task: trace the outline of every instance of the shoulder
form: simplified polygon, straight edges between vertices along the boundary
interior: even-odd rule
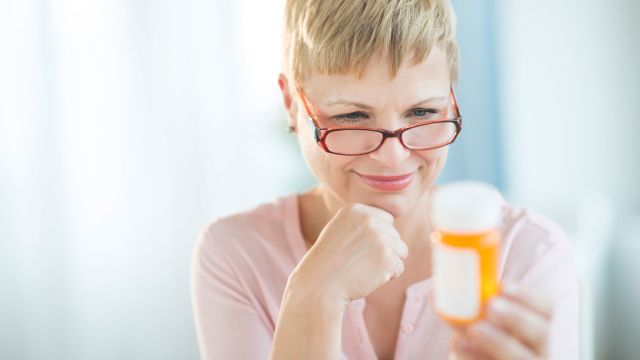
[[[576,279],[571,239],[563,229],[553,220],[534,210],[505,203],[503,210],[503,218],[504,222],[502,248],[503,278],[525,282],[535,283],[540,281],[559,282],[558,287],[565,287]]]
[[[261,204],[251,209],[233,214],[224,216],[214,220],[206,225],[200,232],[199,241],[207,243],[217,243],[214,245],[223,247],[227,244],[242,242],[252,242],[268,235],[279,228],[283,226],[283,222],[286,218],[285,214],[287,210],[287,202],[291,200],[289,196],[283,198],[279,198],[271,202]]]
[[[295,252],[292,245],[292,233],[291,229],[298,225],[297,216],[297,194],[292,194],[257,206],[251,209],[222,217],[211,222],[202,228],[198,235],[193,252],[193,261],[216,263],[233,268],[235,273],[258,272],[277,262],[287,262],[295,260]]]

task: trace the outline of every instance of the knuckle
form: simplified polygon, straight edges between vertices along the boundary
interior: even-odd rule
[[[361,214],[365,215],[367,211],[366,206],[360,203],[353,203],[348,205],[349,207],[349,211],[353,213]]]
[[[374,218],[368,216],[363,219],[362,218],[362,223],[370,230],[374,230],[375,232],[376,226],[376,222]]]
[[[399,246],[401,254],[404,257],[408,256],[408,252],[409,252],[408,246],[406,245],[404,241],[400,240],[398,240],[399,242]]]
[[[395,263],[392,257],[387,251],[383,251],[380,256],[380,261],[385,269],[393,269],[395,265]]]
[[[353,209],[356,209],[363,210],[367,207],[365,205],[361,203],[355,202],[350,204]]]
[[[382,260],[383,266],[385,269],[389,270],[393,270],[395,264],[391,260],[391,259],[385,256]]]
[[[347,216],[353,216],[358,214],[362,212],[359,208],[359,204],[355,203],[348,203],[350,204],[345,204],[339,211],[343,213]]]
[[[376,252],[380,257],[384,259],[389,258],[390,251],[389,251],[388,247],[383,240],[379,238],[375,238],[375,241],[373,241],[373,245]]]
[[[384,256],[386,258],[393,263],[393,262],[397,256],[396,255],[390,247],[386,246],[385,246],[383,250]]]

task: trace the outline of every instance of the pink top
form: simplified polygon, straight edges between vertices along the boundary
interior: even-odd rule
[[[206,226],[200,234],[193,253],[191,283],[195,321],[200,352],[203,359],[268,359],[282,297],[289,275],[305,253],[306,248],[300,227],[297,193],[250,210],[220,219]],[[578,285],[572,257],[571,241],[555,223],[527,209],[513,207],[505,203],[503,213],[505,230],[502,242],[501,277],[541,290],[553,299],[555,306],[550,337],[550,359],[578,359]],[[410,285],[407,291],[394,359],[447,359],[452,330],[436,315],[430,301],[431,277]],[[353,301],[347,308],[343,319],[342,352],[344,359],[376,359],[363,318],[364,298]]]

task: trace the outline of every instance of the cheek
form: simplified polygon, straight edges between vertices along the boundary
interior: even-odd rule
[[[423,171],[423,175],[427,183],[433,182],[438,176],[442,170],[448,156],[448,147],[447,147],[426,151],[418,152],[418,155],[422,160],[424,164]]]
[[[428,164],[431,167],[445,162],[447,158],[448,154],[448,147],[444,147],[433,150],[421,151],[416,152],[418,156],[422,159],[423,162]]]
[[[315,141],[311,136],[303,138],[298,138],[301,151],[309,169],[317,180],[323,183],[336,184],[344,181],[345,173],[345,168],[348,168],[348,164],[354,160],[350,157],[340,156],[326,153]]]

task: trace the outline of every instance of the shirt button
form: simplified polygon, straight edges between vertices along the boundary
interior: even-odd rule
[[[413,324],[409,323],[406,323],[402,325],[402,332],[405,334],[411,334],[413,333],[415,329]]]

